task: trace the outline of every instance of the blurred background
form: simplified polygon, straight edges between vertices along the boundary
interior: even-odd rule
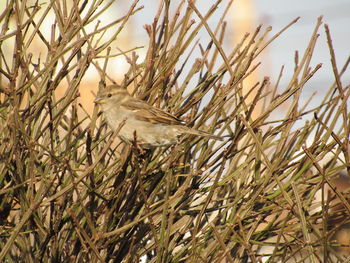
[[[235,46],[246,32],[252,33],[260,23],[265,27],[272,25],[271,35],[284,27],[294,19],[300,16],[300,20],[277,39],[268,48],[264,55],[263,66],[259,68],[262,75],[277,76],[283,64],[285,67],[285,79],[293,73],[294,50],[298,50],[302,53],[306,48],[310,36],[315,26],[317,18],[322,15],[324,23],[328,24],[330,28],[337,59],[338,67],[342,66],[350,54],[350,0],[312,0],[304,1],[300,0],[292,1],[266,0],[235,0],[226,19],[228,29],[232,38],[224,40],[227,47]],[[159,0],[141,0],[139,4],[144,5],[144,9],[139,12],[143,14],[131,18],[128,28],[123,35],[124,39],[116,44],[125,50],[135,46],[142,46],[147,45],[148,39],[147,32],[142,28],[146,24],[150,24],[157,11]],[[313,79],[313,84],[321,86],[329,86],[333,81],[329,52],[323,26],[320,31],[320,35],[313,60],[314,64],[323,63],[322,69],[317,73],[318,77]],[[116,62],[116,74],[121,74],[127,70],[127,63],[123,57],[119,57]],[[130,5],[128,1],[119,1],[115,6],[118,16],[124,14]],[[197,6],[203,13],[210,8],[214,1],[201,1]],[[213,30],[219,21],[221,10],[217,10],[212,19],[209,20],[209,24]],[[203,29],[198,37],[204,45],[210,38]],[[175,7],[181,0],[171,0]],[[144,49],[136,52],[142,56]],[[223,1],[222,7],[224,10],[224,5],[229,1]],[[350,80],[350,76],[345,76],[345,79]]]
[[[350,1],[344,0],[326,1],[328,0],[288,1],[264,0],[262,1],[253,1],[255,6],[257,23],[260,23],[273,26],[274,30],[281,28],[294,18],[300,16],[299,22],[290,28],[286,33],[281,35],[269,48],[268,54],[266,57],[266,67],[263,67],[264,74],[276,76],[281,66],[285,64],[285,77],[290,76],[293,72],[293,65],[292,63],[295,49],[301,51],[305,50],[310,34],[315,26],[316,19],[323,14],[323,22],[328,24],[330,28],[334,47],[336,54],[338,67],[341,68],[350,55],[350,47],[349,43],[350,39]],[[309,85],[310,89],[310,93],[314,91],[321,91],[323,87],[329,87],[334,81],[330,60],[329,50],[325,34],[324,27],[321,27],[319,39],[315,49],[313,61],[314,65],[318,63],[323,63],[322,67],[317,73],[317,77],[311,79]],[[350,76],[344,76],[344,84],[349,82]]]
[[[306,48],[319,16],[323,15],[323,23],[329,25],[336,55],[338,68],[342,68],[350,54],[350,0],[312,0],[304,1],[300,0],[292,1],[266,0],[236,0],[232,5],[226,17],[228,34],[229,38],[224,39],[224,45],[228,53],[241,40],[243,35],[247,32],[253,33],[258,24],[263,24],[263,30],[272,25],[270,36],[276,33],[296,18],[300,17],[299,21],[280,36],[268,47],[258,60],[262,63],[252,81],[259,81],[265,76],[269,76],[272,83],[277,79],[282,66],[284,66],[284,72],[280,84],[281,89],[285,88],[293,72],[295,51],[298,50],[300,59]],[[133,16],[115,46],[125,51],[135,47],[148,46],[148,36],[143,25],[152,23],[157,11],[159,0],[142,0],[138,3],[145,6],[139,15]],[[323,25],[319,31],[320,35],[316,47],[311,65],[322,63],[322,67],[308,83],[303,95],[305,102],[315,92],[319,93],[331,85],[334,81],[330,59],[329,50]],[[120,56],[111,61],[109,71],[116,81],[122,79],[129,66],[124,57]],[[121,16],[126,13],[131,3],[127,1],[118,1],[115,5],[115,12],[111,16]],[[225,0],[209,21],[209,26],[214,30],[225,7],[229,1]],[[210,8],[214,1],[197,1],[197,8],[204,13]],[[210,37],[203,28],[198,34],[198,38],[203,46],[209,43]],[[86,76],[85,81],[95,86],[95,82],[98,75],[95,69],[91,67],[91,73]],[[141,48],[136,51],[142,62],[147,48]],[[197,47],[192,58],[200,57],[200,51]],[[343,80],[344,84],[349,83],[350,76],[344,76]],[[173,7],[177,6],[180,0],[172,0]],[[107,16],[104,23],[109,22]],[[198,22],[199,18],[193,18]],[[318,100],[316,95],[314,100]]]
[[[323,22],[329,25],[336,55],[338,68],[342,68],[350,53],[350,0],[310,0],[304,1],[300,0],[290,1],[268,0],[235,0],[226,16],[228,34],[224,41],[224,49],[228,53],[239,43],[245,33],[253,33],[258,25],[262,24],[262,33],[268,26],[272,26],[272,31],[268,34],[271,37],[296,18],[300,17],[299,21],[272,42],[257,59],[261,64],[256,73],[250,80],[252,84],[262,80],[264,76],[269,76],[272,84],[276,81],[282,66],[285,66],[279,88],[284,90],[293,72],[295,51],[298,50],[300,59],[306,48],[319,16],[323,15]],[[131,17],[116,40],[111,45],[111,54],[117,55],[122,50],[130,57],[132,52],[126,52],[138,47],[135,51],[139,58],[137,63],[142,63],[146,53],[149,39],[144,26],[152,23],[158,9],[160,0],[140,0],[138,6],[145,6],[136,15]],[[320,35],[316,47],[311,65],[322,63],[322,67],[307,84],[302,97],[306,101],[315,92],[320,92],[331,85],[334,81],[330,60],[329,50],[323,25],[319,31]],[[95,67],[91,65],[80,86],[84,95],[80,99],[87,108],[88,112],[92,111],[94,95],[89,91],[96,92],[100,77]],[[125,15],[134,1],[115,1],[112,6],[105,14],[100,24],[105,25]],[[109,60],[107,71],[115,81],[120,82],[129,66],[124,55],[119,55]],[[29,48],[33,55],[33,60],[45,58],[47,50],[40,39],[35,39]],[[219,7],[208,21],[210,27],[213,31],[218,24],[221,16],[230,0],[223,0]],[[50,40],[51,28],[54,21],[53,14],[49,14],[42,25],[42,33]],[[203,27],[196,37],[201,45],[205,48],[210,40],[209,35]],[[208,1],[197,1],[196,6],[203,15],[216,1],[210,0]],[[5,41],[4,45],[10,50],[5,55],[12,56],[14,45],[14,38]],[[201,57],[199,47],[196,47],[188,64],[188,68],[192,65],[196,58]],[[170,15],[174,15],[177,6],[182,0],[171,0]],[[86,27],[87,32],[93,31],[96,25],[92,23]],[[350,76],[343,76],[343,85],[349,83]],[[47,1],[39,1],[43,7],[41,13],[46,9]],[[103,36],[107,38],[114,33],[115,28]],[[0,1],[0,8],[4,9],[7,1]],[[194,15],[193,20],[198,23],[200,19]],[[104,59],[99,59],[99,65],[103,65]],[[28,2],[34,5],[37,1],[29,0]],[[62,94],[66,88],[63,83]],[[15,28],[15,22],[11,25]],[[181,60],[177,67],[181,66]],[[316,95],[314,100],[318,100]]]

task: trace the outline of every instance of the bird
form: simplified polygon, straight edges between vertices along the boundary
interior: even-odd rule
[[[120,128],[118,135],[119,138],[128,144],[133,144],[134,141],[143,148],[150,148],[168,146],[175,144],[179,141],[179,137],[186,134],[210,138],[217,140],[222,140],[223,138],[209,133],[192,128],[186,126],[184,122],[171,114],[163,110],[153,106],[142,100],[132,97],[126,89],[116,84],[112,84],[100,89],[94,102],[100,106],[103,114],[110,128],[114,131]]]

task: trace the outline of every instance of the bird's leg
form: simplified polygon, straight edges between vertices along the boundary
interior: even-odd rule
[[[145,151],[140,145],[137,141],[137,136],[136,131],[134,131],[133,136],[134,137],[131,143],[132,145],[132,149],[135,154],[140,157],[143,158],[145,154]]]
[[[137,140],[137,136],[136,131],[134,131],[133,136],[133,140],[131,142],[133,149],[137,152],[138,156],[143,151],[142,147],[138,144]]]

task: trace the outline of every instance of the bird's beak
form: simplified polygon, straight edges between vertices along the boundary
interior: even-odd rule
[[[95,104],[101,104],[105,103],[105,100],[100,97],[96,97],[94,101]]]

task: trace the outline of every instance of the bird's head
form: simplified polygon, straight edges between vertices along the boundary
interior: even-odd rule
[[[95,100],[94,99],[94,103],[98,104],[102,105],[101,106],[110,104],[115,105],[117,105],[128,99],[130,95],[127,90],[119,86],[119,85],[114,84],[106,87],[102,89],[100,89]]]

